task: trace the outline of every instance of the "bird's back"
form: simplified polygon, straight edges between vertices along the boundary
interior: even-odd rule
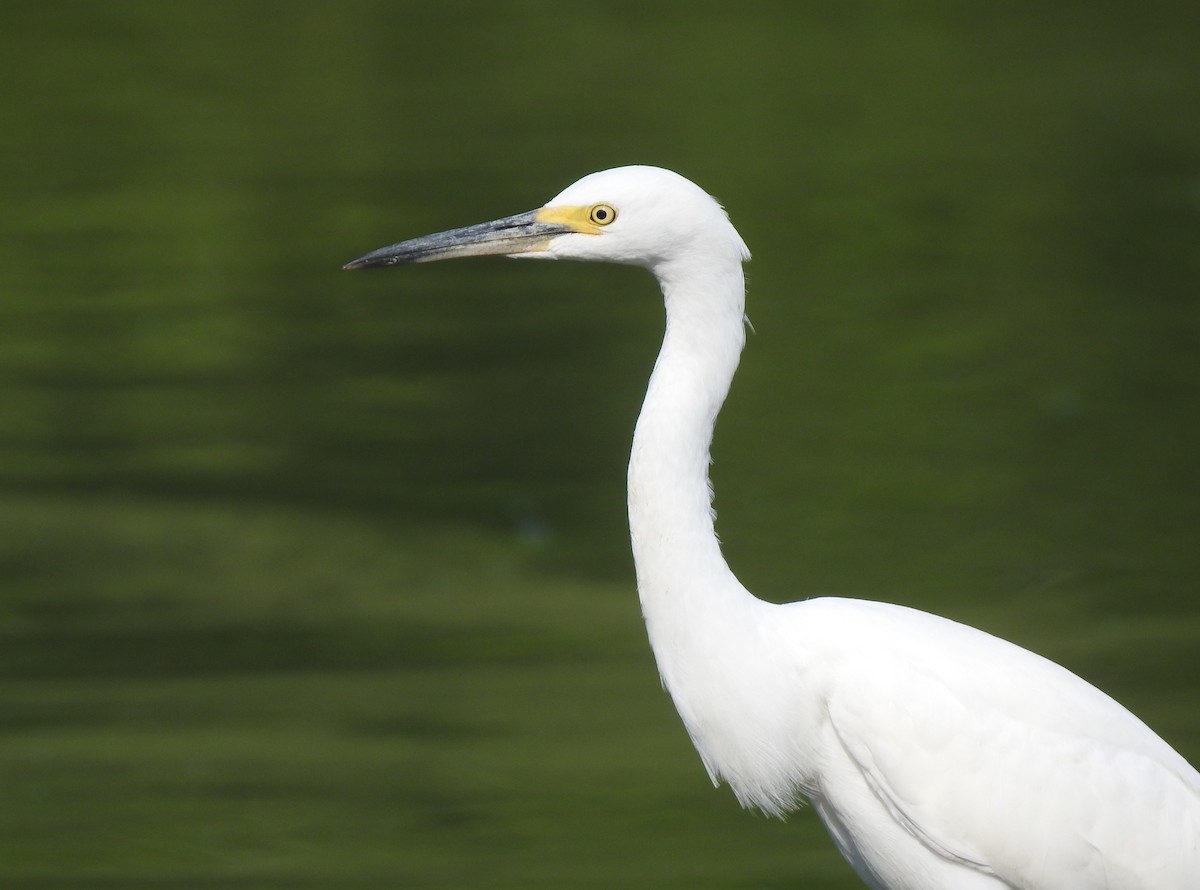
[[[835,840],[867,880],[887,888],[964,887],[968,873],[1001,881],[995,887],[1193,890],[1200,887],[1200,774],[1140,720],[1102,692],[1053,662],[978,630],[916,610],[856,600],[820,599],[778,608],[771,621],[779,645],[803,644],[808,682],[818,684],[826,722],[815,729],[822,742],[820,777],[812,795]]]

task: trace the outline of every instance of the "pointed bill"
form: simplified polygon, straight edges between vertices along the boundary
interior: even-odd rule
[[[401,242],[372,251],[346,264],[342,267],[346,270],[436,261],[450,258],[487,255],[511,255],[545,250],[551,239],[559,235],[575,232],[577,228],[558,219],[548,219],[544,208],[492,221],[455,229]]]

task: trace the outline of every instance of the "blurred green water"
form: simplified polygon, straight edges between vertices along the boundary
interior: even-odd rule
[[[1130,705],[1195,762],[1200,756],[1197,691],[1200,390],[1200,17],[1193,4],[1006,6],[829,4],[545,5],[16,3],[0,9],[0,136],[5,212],[0,219],[0,885],[8,887],[856,886],[809,813],[782,826],[738,812],[727,792],[713,792],[659,688],[641,633],[624,535],[622,462],[662,322],[652,282],[639,270],[481,261],[350,277],[339,264],[384,242],[537,206],[583,172],[633,161],[673,166],[721,196],[752,248],[750,313],[757,329],[717,434],[715,479],[727,556],[751,588],[776,601],[829,592],[901,601],[975,623],[1062,661]]]

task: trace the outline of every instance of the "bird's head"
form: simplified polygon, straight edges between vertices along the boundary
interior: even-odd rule
[[[740,262],[749,258],[748,250],[721,207],[712,197],[686,178],[665,169],[647,166],[629,166],[593,173],[571,185],[540,209],[492,221],[409,240],[378,249],[346,264],[347,269],[387,266],[477,255],[504,255],[516,257],[604,261],[645,266],[653,270],[675,261],[701,258]]]

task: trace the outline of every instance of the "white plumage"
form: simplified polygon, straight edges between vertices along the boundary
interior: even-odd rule
[[[729,783],[741,803],[779,816],[809,799],[839,849],[868,886],[883,890],[1200,890],[1200,774],[1129,711],[1061,666],[985,633],[914,609],[832,597],[776,606],[756,599],[739,583],[724,560],[714,531],[708,470],[711,434],[744,345],[744,243],[719,205],[699,187],[667,169],[628,166],[586,176],[537,211],[381,248],[347,265],[352,269],[487,253],[642,264],[657,277],[665,297],[666,332],[635,431],[628,476],[630,530],[643,615],[662,678],[712,779]]]

